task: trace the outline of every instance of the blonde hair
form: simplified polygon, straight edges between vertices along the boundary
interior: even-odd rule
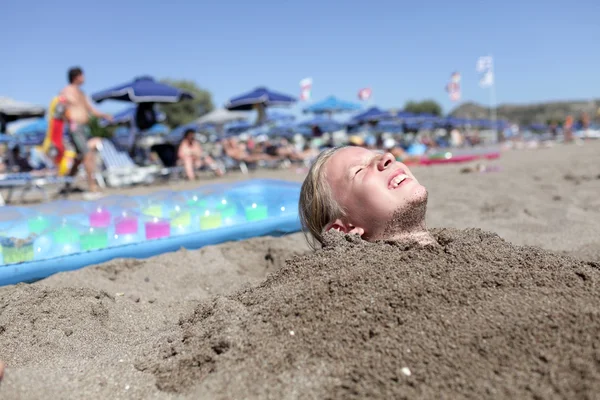
[[[309,241],[308,233],[322,245],[324,231],[330,223],[344,216],[345,212],[334,199],[329,185],[326,180],[326,174],[324,168],[326,162],[340,149],[339,147],[326,150],[320,153],[313,163],[302,185],[300,194],[299,205],[299,217],[306,237],[311,247],[316,248],[314,241]]]

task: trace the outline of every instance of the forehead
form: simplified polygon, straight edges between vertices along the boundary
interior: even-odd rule
[[[376,152],[359,147],[347,147],[337,151],[328,161],[325,167],[328,179],[337,179],[348,174],[348,170],[354,166],[362,164],[376,155]]]

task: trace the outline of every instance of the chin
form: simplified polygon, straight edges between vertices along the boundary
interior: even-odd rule
[[[402,202],[391,214],[387,216],[385,227],[376,235],[372,239],[384,239],[397,238],[399,234],[404,234],[412,232],[426,231],[426,216],[428,197],[428,192],[424,186],[417,184],[406,194]]]
[[[419,184],[415,189],[413,193],[414,193],[414,195],[415,199],[419,199],[422,201],[427,202],[428,197],[428,193],[427,189],[423,186]]]
[[[428,192],[426,188],[422,185],[416,182],[416,183],[407,189],[407,193],[405,195],[406,202],[414,205],[422,203],[427,203],[428,196]]]

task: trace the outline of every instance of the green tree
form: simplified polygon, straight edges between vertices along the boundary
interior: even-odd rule
[[[187,80],[179,80],[163,79],[162,82],[194,94],[194,100],[185,100],[178,103],[168,104],[160,104],[160,108],[166,115],[166,124],[173,127],[189,123],[209,112],[214,108],[212,101],[212,97],[211,93],[199,87],[195,82]]]
[[[114,127],[103,127],[100,125],[100,121],[96,116],[92,116],[89,122],[90,133],[92,137],[112,138],[114,131]]]
[[[440,104],[433,100],[423,100],[425,101],[418,102],[412,101],[408,101],[405,105],[403,110],[414,113],[425,113],[432,114],[436,116],[442,116],[442,108]]]

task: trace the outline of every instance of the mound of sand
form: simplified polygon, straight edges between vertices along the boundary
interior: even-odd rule
[[[474,229],[433,231],[439,245],[426,247],[389,243],[368,243],[353,237],[332,234],[326,247],[313,254],[296,257],[259,286],[199,303],[194,312],[181,319],[178,330],[167,339],[158,338],[135,363],[139,371],[153,374],[160,391],[198,398],[451,398],[511,397],[516,398],[592,398],[600,392],[600,265],[535,248],[514,246],[494,234]]]

